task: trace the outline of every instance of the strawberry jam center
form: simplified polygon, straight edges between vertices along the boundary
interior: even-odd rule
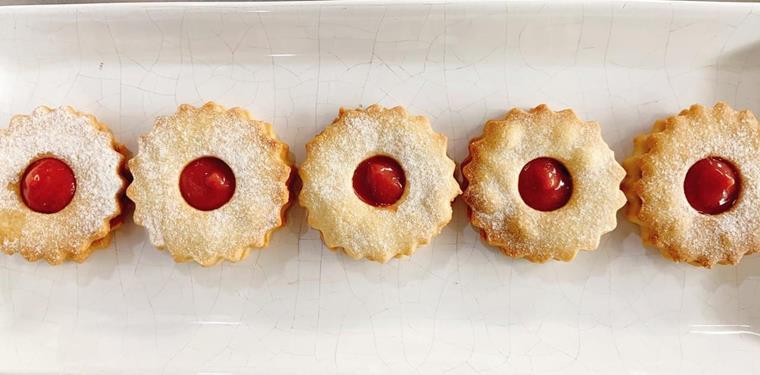
[[[521,197],[526,204],[532,208],[541,211],[552,211],[563,207],[569,200],[573,190],[572,183],[572,179],[568,171],[562,163],[554,159],[545,157],[541,157],[528,162],[523,168],[519,175],[518,188]]]
[[[688,170],[684,182],[684,193],[690,205],[700,213],[713,215],[725,212],[733,206],[738,198],[740,189],[740,180],[738,171],[731,163],[723,159],[715,157],[708,157],[697,162]]]
[[[223,161],[214,157],[202,157],[191,162],[185,167],[181,173],[179,181],[180,192],[187,203],[198,210],[207,211],[216,209],[224,205],[230,200],[234,193],[236,185],[236,180],[233,172],[229,166]]]
[[[23,202],[32,210],[41,213],[49,214],[59,212],[69,204],[73,198],[76,190],[76,179],[72,170],[65,162],[55,158],[49,157],[37,160],[28,166],[22,176],[20,186],[20,192]]]
[[[401,197],[404,191],[405,183],[405,174],[398,162],[391,158],[386,156],[378,155],[367,159],[358,165],[354,173],[352,180],[354,189],[358,197],[366,203],[376,207],[383,207],[391,205],[398,201]]]

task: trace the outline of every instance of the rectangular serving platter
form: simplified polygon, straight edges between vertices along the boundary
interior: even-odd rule
[[[355,260],[325,248],[317,232],[310,230],[301,206],[290,209],[287,226],[274,234],[271,245],[238,263],[210,267],[175,263],[167,253],[154,250],[143,229],[129,222],[116,232],[113,244],[81,264],[29,263],[19,256],[0,256],[0,373],[175,374],[332,374],[758,374],[760,368],[760,256],[747,256],[738,266],[719,266],[709,270],[671,262],[641,245],[637,229],[620,215],[617,230],[603,237],[598,251],[581,253],[573,262],[537,264],[509,258],[482,243],[467,222],[464,204],[456,200],[453,220],[438,237],[411,257],[382,264]],[[747,3],[643,2],[415,2],[281,2],[273,3],[202,3],[17,6],[0,8],[0,127],[14,114],[30,113],[38,105],[70,105],[96,115],[134,152],[138,136],[149,131],[155,116],[172,113],[182,102],[197,105],[212,100],[227,106],[240,106],[273,125],[278,136],[290,145],[298,163],[304,159],[304,144],[335,117],[339,108],[373,104],[398,105],[429,118],[435,130],[449,137],[449,155],[459,163],[466,157],[468,141],[479,134],[486,119],[500,117],[509,109],[547,103],[552,109],[573,108],[582,119],[599,121],[604,137],[620,161],[632,151],[632,138],[659,119],[696,103],[710,105],[719,100],[760,114],[760,5]]]

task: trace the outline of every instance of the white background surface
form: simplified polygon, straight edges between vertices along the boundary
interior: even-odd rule
[[[583,252],[571,263],[534,264],[508,258],[481,243],[467,223],[462,202],[456,201],[454,219],[435,240],[412,257],[383,264],[354,260],[323,248],[318,233],[308,229],[301,207],[290,209],[288,226],[274,235],[271,246],[241,262],[205,269],[192,264],[177,264],[149,244],[142,229],[130,223],[117,232],[113,247],[95,253],[86,263],[52,267],[44,263],[29,264],[19,256],[0,256],[0,373],[224,373],[535,374],[758,374],[760,365],[760,255],[746,257],[739,266],[705,270],[670,262],[641,247],[637,229],[623,219],[596,252]],[[712,104],[719,99],[760,114],[760,6],[751,4],[673,3],[597,3],[516,3],[391,5],[345,3],[73,6],[0,8],[0,127],[15,113],[28,113],[38,105],[73,105],[106,121],[119,139],[135,151],[137,135],[148,132],[156,115],[172,113],[181,102],[199,105],[208,100],[249,109],[257,117],[273,123],[277,134],[291,146],[299,163],[304,157],[304,143],[334,118],[339,107],[373,104],[400,105],[430,118],[434,128],[450,137],[450,155],[459,163],[466,155],[466,141],[480,133],[482,123],[514,106],[526,107],[545,102],[555,109],[573,107],[582,118],[600,121],[605,138],[621,160],[629,154],[633,135],[648,129],[653,121],[696,103]]]

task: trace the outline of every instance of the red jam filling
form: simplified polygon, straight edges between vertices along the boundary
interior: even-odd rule
[[[72,170],[65,162],[55,158],[49,157],[37,160],[28,166],[22,176],[20,186],[20,194],[24,203],[32,210],[41,213],[49,214],[59,212],[69,204],[73,198],[76,190],[76,179]]]
[[[366,203],[376,207],[383,207],[391,205],[398,201],[403,194],[406,182],[404,172],[398,162],[391,158],[386,156],[379,155],[367,159],[360,163],[356,169],[352,178],[354,190],[359,198]]]
[[[532,208],[541,211],[552,211],[563,207],[569,200],[573,190],[572,183],[572,179],[568,171],[562,163],[554,159],[545,157],[541,157],[528,162],[523,168],[519,175],[518,188],[521,197],[526,204]]]
[[[733,207],[739,195],[740,187],[740,179],[738,171],[731,163],[723,159],[715,157],[708,157],[697,162],[688,170],[684,182],[684,193],[690,205],[700,213],[713,215],[722,213]]]
[[[179,181],[180,192],[187,203],[198,210],[207,211],[216,209],[224,205],[230,200],[234,193],[236,184],[236,180],[233,172],[229,166],[223,161],[214,157],[202,157],[191,162],[185,167],[181,173]]]

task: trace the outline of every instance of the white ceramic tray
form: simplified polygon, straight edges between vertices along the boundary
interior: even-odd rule
[[[270,248],[255,252],[243,262],[204,269],[193,264],[177,264],[147,243],[144,230],[130,223],[117,232],[113,247],[96,253],[85,263],[52,267],[44,263],[28,263],[18,256],[0,256],[0,373],[162,373],[465,374],[760,374],[760,256],[747,256],[739,266],[707,270],[670,262],[642,247],[636,229],[623,219],[596,252],[583,252],[571,263],[552,262],[541,265],[508,258],[481,243],[467,222],[463,205],[457,200],[454,219],[435,240],[412,257],[384,264],[353,260],[324,248],[317,233],[307,227],[301,207],[290,210],[288,227],[275,234]],[[480,133],[483,122],[514,106],[527,107],[544,102],[556,109],[572,107],[584,118],[601,122],[604,136],[621,161],[631,151],[631,139],[657,119],[696,103],[713,104],[717,99],[760,113],[760,5],[721,3],[443,3],[394,5],[332,2],[327,3],[171,4],[0,7],[0,127],[15,113],[28,113],[39,105],[72,105],[94,114],[110,125],[118,138],[134,150],[137,136],[150,130],[154,116],[173,112],[180,103],[201,104],[208,100],[249,109],[257,117],[272,122],[278,135],[291,145],[299,162],[304,158],[304,143],[331,121],[340,106],[399,105],[429,117],[435,129],[450,137],[450,155],[459,162],[465,157],[467,140]]]

